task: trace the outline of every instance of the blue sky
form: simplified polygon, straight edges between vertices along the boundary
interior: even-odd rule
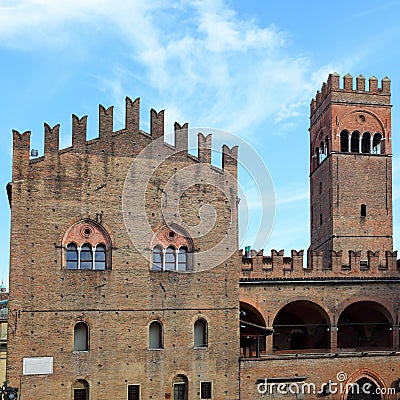
[[[0,158],[0,246],[0,278],[7,282],[9,255],[9,211],[5,186],[11,179],[11,130],[32,130],[32,147],[43,153],[43,123],[61,124],[61,147],[67,147],[71,141],[71,114],[88,115],[88,138],[97,136],[98,104],[115,105],[115,129],[123,128],[125,96],[141,98],[141,129],[148,130],[150,108],[166,109],[166,131],[172,130],[174,120],[195,127],[209,127],[225,130],[240,137],[256,149],[268,167],[274,183],[276,195],[276,215],[274,228],[267,243],[261,244],[267,253],[271,249],[307,249],[309,244],[308,143],[309,102],[330,72],[336,71],[342,76],[349,72],[353,75],[376,76],[380,80],[387,75],[392,80],[394,176],[394,218],[395,236],[399,235],[400,163],[400,142],[397,138],[400,100],[400,24],[400,1],[269,1],[168,1],[72,0],[66,2],[55,0],[0,0],[0,145],[2,150]],[[260,213],[260,204],[251,200],[251,189],[243,177],[242,186],[249,191],[251,216],[248,235],[242,245],[251,244]]]

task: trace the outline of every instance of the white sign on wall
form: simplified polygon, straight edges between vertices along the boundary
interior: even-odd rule
[[[49,374],[53,374],[53,357],[32,357],[30,358],[23,358],[23,375],[28,375]]]

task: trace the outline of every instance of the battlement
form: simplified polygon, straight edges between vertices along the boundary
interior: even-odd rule
[[[309,251],[307,255],[307,260],[304,260],[304,250],[298,251],[292,249],[290,257],[284,255],[284,250],[279,251],[272,249],[270,255],[265,255],[263,250],[256,251],[252,249],[245,252],[239,249],[239,256],[241,260],[241,278],[307,278],[350,276],[353,277],[380,276],[398,276],[400,273],[400,263],[397,259],[397,251],[393,252],[387,251],[383,254],[379,251],[368,251],[366,255],[359,251],[349,251],[348,256],[344,256],[342,251],[331,251],[328,265],[323,265],[323,252]]]
[[[153,109],[150,110],[150,133],[145,132],[140,129],[140,98],[133,100],[126,96],[125,128],[117,131],[113,130],[113,115],[114,107],[105,108],[103,105],[99,105],[99,133],[96,139],[87,140],[87,116],[79,117],[74,114],[72,116],[72,146],[65,149],[59,149],[60,124],[51,127],[44,122],[44,157],[30,158],[31,151],[30,142],[31,131],[21,133],[13,129],[13,180],[23,179],[29,166],[38,163],[45,163],[53,166],[57,164],[57,159],[64,154],[69,152],[87,154],[131,156],[133,157],[153,141],[164,137],[165,132],[164,123],[164,109],[158,112]],[[211,163],[212,134],[205,136],[198,132],[198,157],[188,154],[188,137],[189,127],[187,123],[181,125],[175,121],[174,130],[175,147],[163,142],[166,147],[171,148],[183,156],[190,156],[190,159],[203,163]],[[237,162],[238,150],[237,146],[230,148],[224,144],[222,148],[222,168],[237,176]]]
[[[390,104],[390,80],[387,76],[381,80],[381,87],[378,87],[378,79],[374,76],[370,77],[368,83],[368,91],[366,87],[366,79],[363,75],[359,75],[356,79],[356,85],[354,89],[353,77],[349,74],[346,74],[343,78],[343,84],[341,88],[340,83],[340,75],[336,73],[333,73],[329,75],[327,82],[324,82],[320,91],[317,91],[316,96],[311,102],[310,107],[310,115],[312,116],[320,106],[324,103],[327,98],[332,97],[332,93],[339,94],[330,99],[337,101],[348,101],[347,97],[342,95],[348,94],[352,97],[359,95],[363,95],[363,99],[361,102],[365,103],[366,96],[371,96],[371,102],[374,103]]]

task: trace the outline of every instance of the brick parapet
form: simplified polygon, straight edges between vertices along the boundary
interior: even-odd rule
[[[252,250],[245,252],[240,249],[238,254],[241,261],[241,278],[295,278],[310,277],[310,278],[343,276],[360,277],[396,277],[400,275],[400,260],[397,260],[397,251],[387,251],[383,254],[379,251],[368,251],[366,255],[367,264],[363,264],[361,261],[364,255],[362,251],[350,251],[345,256],[342,251],[331,251],[329,256],[330,264],[324,265],[323,251],[309,251],[305,260],[304,255],[304,250],[297,251],[292,249],[290,257],[284,255],[284,250],[277,251],[273,249],[269,255],[265,255],[263,250]]]
[[[331,102],[368,104],[383,105],[390,105],[390,89],[391,81],[387,76],[381,80],[381,87],[378,87],[378,79],[374,76],[369,79],[369,87],[366,91],[365,78],[360,74],[356,79],[356,86],[354,90],[353,85],[353,78],[349,73],[343,77],[343,84],[341,88],[340,83],[340,75],[336,73],[329,74],[327,82],[324,82],[320,91],[317,91],[315,98],[313,98],[310,104],[310,112],[311,126],[316,121],[324,110],[327,104]]]
[[[125,128],[115,131],[113,129],[113,106],[106,108],[99,104],[99,133],[97,138],[87,140],[87,116],[79,117],[74,114],[72,116],[72,146],[64,149],[59,148],[60,125],[50,126],[45,122],[44,127],[44,156],[38,157],[31,157],[30,138],[32,132],[28,131],[21,134],[17,130],[13,130],[13,181],[26,178],[29,170],[39,168],[38,164],[46,164],[54,167],[66,153],[81,153],[86,157],[92,155],[105,155],[134,157],[154,140],[164,137],[164,110],[158,112],[151,108],[150,113],[150,134],[140,129],[140,98],[132,101],[128,96],[126,99]],[[165,142],[164,148],[176,150],[181,155],[195,161],[205,163],[211,163],[212,135],[203,136],[202,132],[198,134],[198,152],[197,157],[188,153],[188,140],[189,126],[186,122],[183,126],[175,121],[174,128],[175,147]],[[222,168],[237,176],[237,164],[238,150],[236,146],[231,148],[223,144],[222,151]]]

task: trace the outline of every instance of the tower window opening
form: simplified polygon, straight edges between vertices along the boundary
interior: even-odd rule
[[[328,136],[326,136],[325,141],[325,156],[327,157],[329,154],[329,141]]]
[[[382,135],[379,133],[375,133],[373,137],[373,154],[381,154],[381,147]]]
[[[367,208],[365,204],[362,204],[361,207],[361,213],[360,211],[361,217],[366,217],[367,215]]]
[[[319,153],[319,162],[321,163],[326,157],[325,149],[325,145],[323,141],[320,142]]]
[[[371,136],[369,132],[365,132],[362,137],[362,141],[361,146],[362,153],[371,153]]]
[[[341,152],[349,152],[349,135],[348,131],[342,131],[340,135],[341,147]]]
[[[322,194],[322,182],[320,182],[319,185],[319,194]]]
[[[319,154],[320,150],[318,146],[315,150],[315,153],[316,165],[317,167],[320,163],[320,152]]]
[[[351,152],[354,153],[359,153],[360,151],[360,136],[359,132],[355,131],[352,133],[351,140]]]
[[[321,212],[320,214],[320,225],[322,225],[323,221],[323,217]]]

